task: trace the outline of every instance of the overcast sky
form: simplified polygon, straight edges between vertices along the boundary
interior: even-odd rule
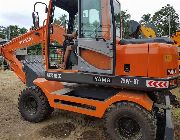
[[[0,0],[0,26],[16,25],[20,25],[20,27],[25,27],[27,28],[31,27],[32,23],[32,17],[33,5],[36,1],[40,1],[44,2],[48,4],[48,1],[50,0]],[[138,21],[140,20],[143,14],[150,13],[152,14],[157,11],[161,9],[161,7],[162,7],[168,4],[172,5],[175,9],[178,14],[180,15],[180,0],[120,0],[122,6],[122,10],[128,10],[128,11],[131,15],[132,16],[131,19]],[[41,19],[45,19],[46,15],[44,13],[44,7],[42,6],[38,6],[38,11],[40,14]]]

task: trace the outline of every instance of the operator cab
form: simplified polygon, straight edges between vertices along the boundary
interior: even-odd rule
[[[78,30],[78,46],[71,56],[69,61],[71,61],[70,66],[67,68],[70,70],[76,70],[79,72],[91,73],[104,74],[111,74],[115,73],[115,63],[116,37],[118,36],[120,37],[120,22],[120,3],[116,0],[58,0],[53,0],[52,4],[51,13],[50,12],[51,17],[49,25],[54,23],[58,23],[57,17],[62,15],[62,14],[66,13],[68,19],[68,24],[64,24],[65,32],[68,34]],[[57,58],[52,58],[55,56],[59,59],[63,60],[62,56],[55,55],[55,49],[58,48],[58,45],[52,44],[49,39],[48,52],[49,52],[48,57],[48,70],[52,70],[56,69],[56,71],[58,70],[56,66],[57,64],[62,62],[55,60]],[[56,12],[61,9],[65,11],[58,12]],[[63,44],[62,48],[66,48]],[[59,71],[63,71],[60,68]],[[51,31],[48,33],[51,34]]]
[[[65,52],[68,45],[73,45],[74,41],[70,38],[62,36],[65,34],[70,34],[75,31],[77,30],[78,6],[78,0],[53,0],[52,5],[52,7],[50,15],[50,36],[53,36],[53,30],[55,30],[51,25],[55,24],[62,27],[64,31],[60,33],[59,34],[59,38],[64,38],[64,43],[61,43],[61,44],[57,41],[55,41],[49,40],[48,51],[49,52],[48,57],[48,69],[55,70],[60,70],[60,69],[59,65],[63,63],[64,57]],[[70,58],[68,62],[68,69],[70,69],[71,70],[73,65],[77,64],[77,56],[75,52],[72,52],[70,56]],[[59,53],[58,54],[56,50],[58,50]]]

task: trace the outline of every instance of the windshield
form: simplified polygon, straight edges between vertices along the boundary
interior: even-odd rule
[[[102,37],[106,39],[110,39],[111,38],[110,31],[111,29],[110,14],[109,10],[110,4],[109,0],[82,0],[81,3],[81,9],[82,7],[81,16],[81,21],[80,33],[81,31],[80,37],[83,38],[93,38]]]
[[[119,2],[120,1],[114,0],[114,13],[115,17],[116,29],[116,37],[120,37],[121,35],[120,36],[120,32],[121,26],[120,28],[121,22],[120,18],[121,10],[121,6]]]
[[[101,22],[101,4],[100,0],[85,0],[87,1],[82,1],[82,11],[81,16],[82,14],[81,20],[82,18],[81,24],[82,22],[81,26],[82,25],[81,31],[81,35],[85,38],[95,38],[95,30],[99,28],[99,32],[101,27],[100,27],[102,23]]]

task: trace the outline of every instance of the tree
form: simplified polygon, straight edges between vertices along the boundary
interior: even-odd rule
[[[54,23],[60,25],[61,23],[56,17],[54,20]]]
[[[27,51],[28,55],[41,55],[42,53],[42,45],[40,44],[39,44],[32,46],[28,47]]]
[[[4,28],[0,30],[0,38],[6,39],[6,38],[11,40],[12,39],[26,33],[28,30],[27,29],[23,27],[24,28],[20,28],[16,25],[11,25],[7,27],[2,27]]]
[[[144,14],[141,18],[140,24],[146,25],[147,24],[152,23],[152,19],[151,14],[147,13],[149,14]]]
[[[168,4],[167,6],[162,7],[162,9],[158,11],[153,15],[152,20],[155,25],[157,29],[157,32],[158,36],[165,36],[169,35],[169,17],[170,19],[171,31],[170,33],[171,35],[175,33],[179,26],[179,16],[176,12],[174,8]]]
[[[27,33],[28,30],[27,29],[23,27],[24,28],[19,28],[19,32],[20,34],[24,34]]]
[[[6,30],[3,28],[1,28],[0,33],[0,38],[5,39],[6,39],[7,35],[6,37]]]
[[[125,11],[121,11],[121,15],[122,23],[123,29],[122,27],[123,31],[123,38],[129,38],[129,30],[128,32],[129,28],[129,24],[131,16],[127,11],[126,9]]]
[[[0,38],[3,39],[8,39],[7,28],[3,26],[0,26]]]
[[[7,28],[9,29],[8,32],[9,35],[9,31],[10,33],[10,40],[18,36],[19,36],[19,29],[17,25],[11,25]]]
[[[11,25],[7,27],[7,33],[10,39],[10,40],[14,38],[24,34],[27,33],[28,30],[27,29],[23,27],[24,28],[20,28],[16,25]]]
[[[64,26],[66,24],[67,16],[65,13],[64,15],[60,16],[57,20],[55,17],[54,22],[54,23],[58,24],[62,26]]]

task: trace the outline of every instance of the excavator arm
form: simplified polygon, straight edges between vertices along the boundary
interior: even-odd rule
[[[20,78],[23,83],[26,83],[26,76],[24,71],[23,70],[23,66],[21,62],[16,58],[15,51],[18,49],[27,48],[25,47],[33,46],[37,44],[41,44],[44,46],[46,35],[46,26],[44,26],[40,28],[35,30],[31,30],[31,31],[25,34],[13,39],[5,44],[0,46],[0,55],[2,55],[6,60],[9,64],[10,67],[12,71],[14,71],[16,75]],[[53,30],[53,34],[51,34],[51,41],[56,41],[61,44],[63,44],[64,38],[63,36],[64,32],[64,28],[60,27],[62,26],[56,25],[54,23],[53,27],[54,31]]]

